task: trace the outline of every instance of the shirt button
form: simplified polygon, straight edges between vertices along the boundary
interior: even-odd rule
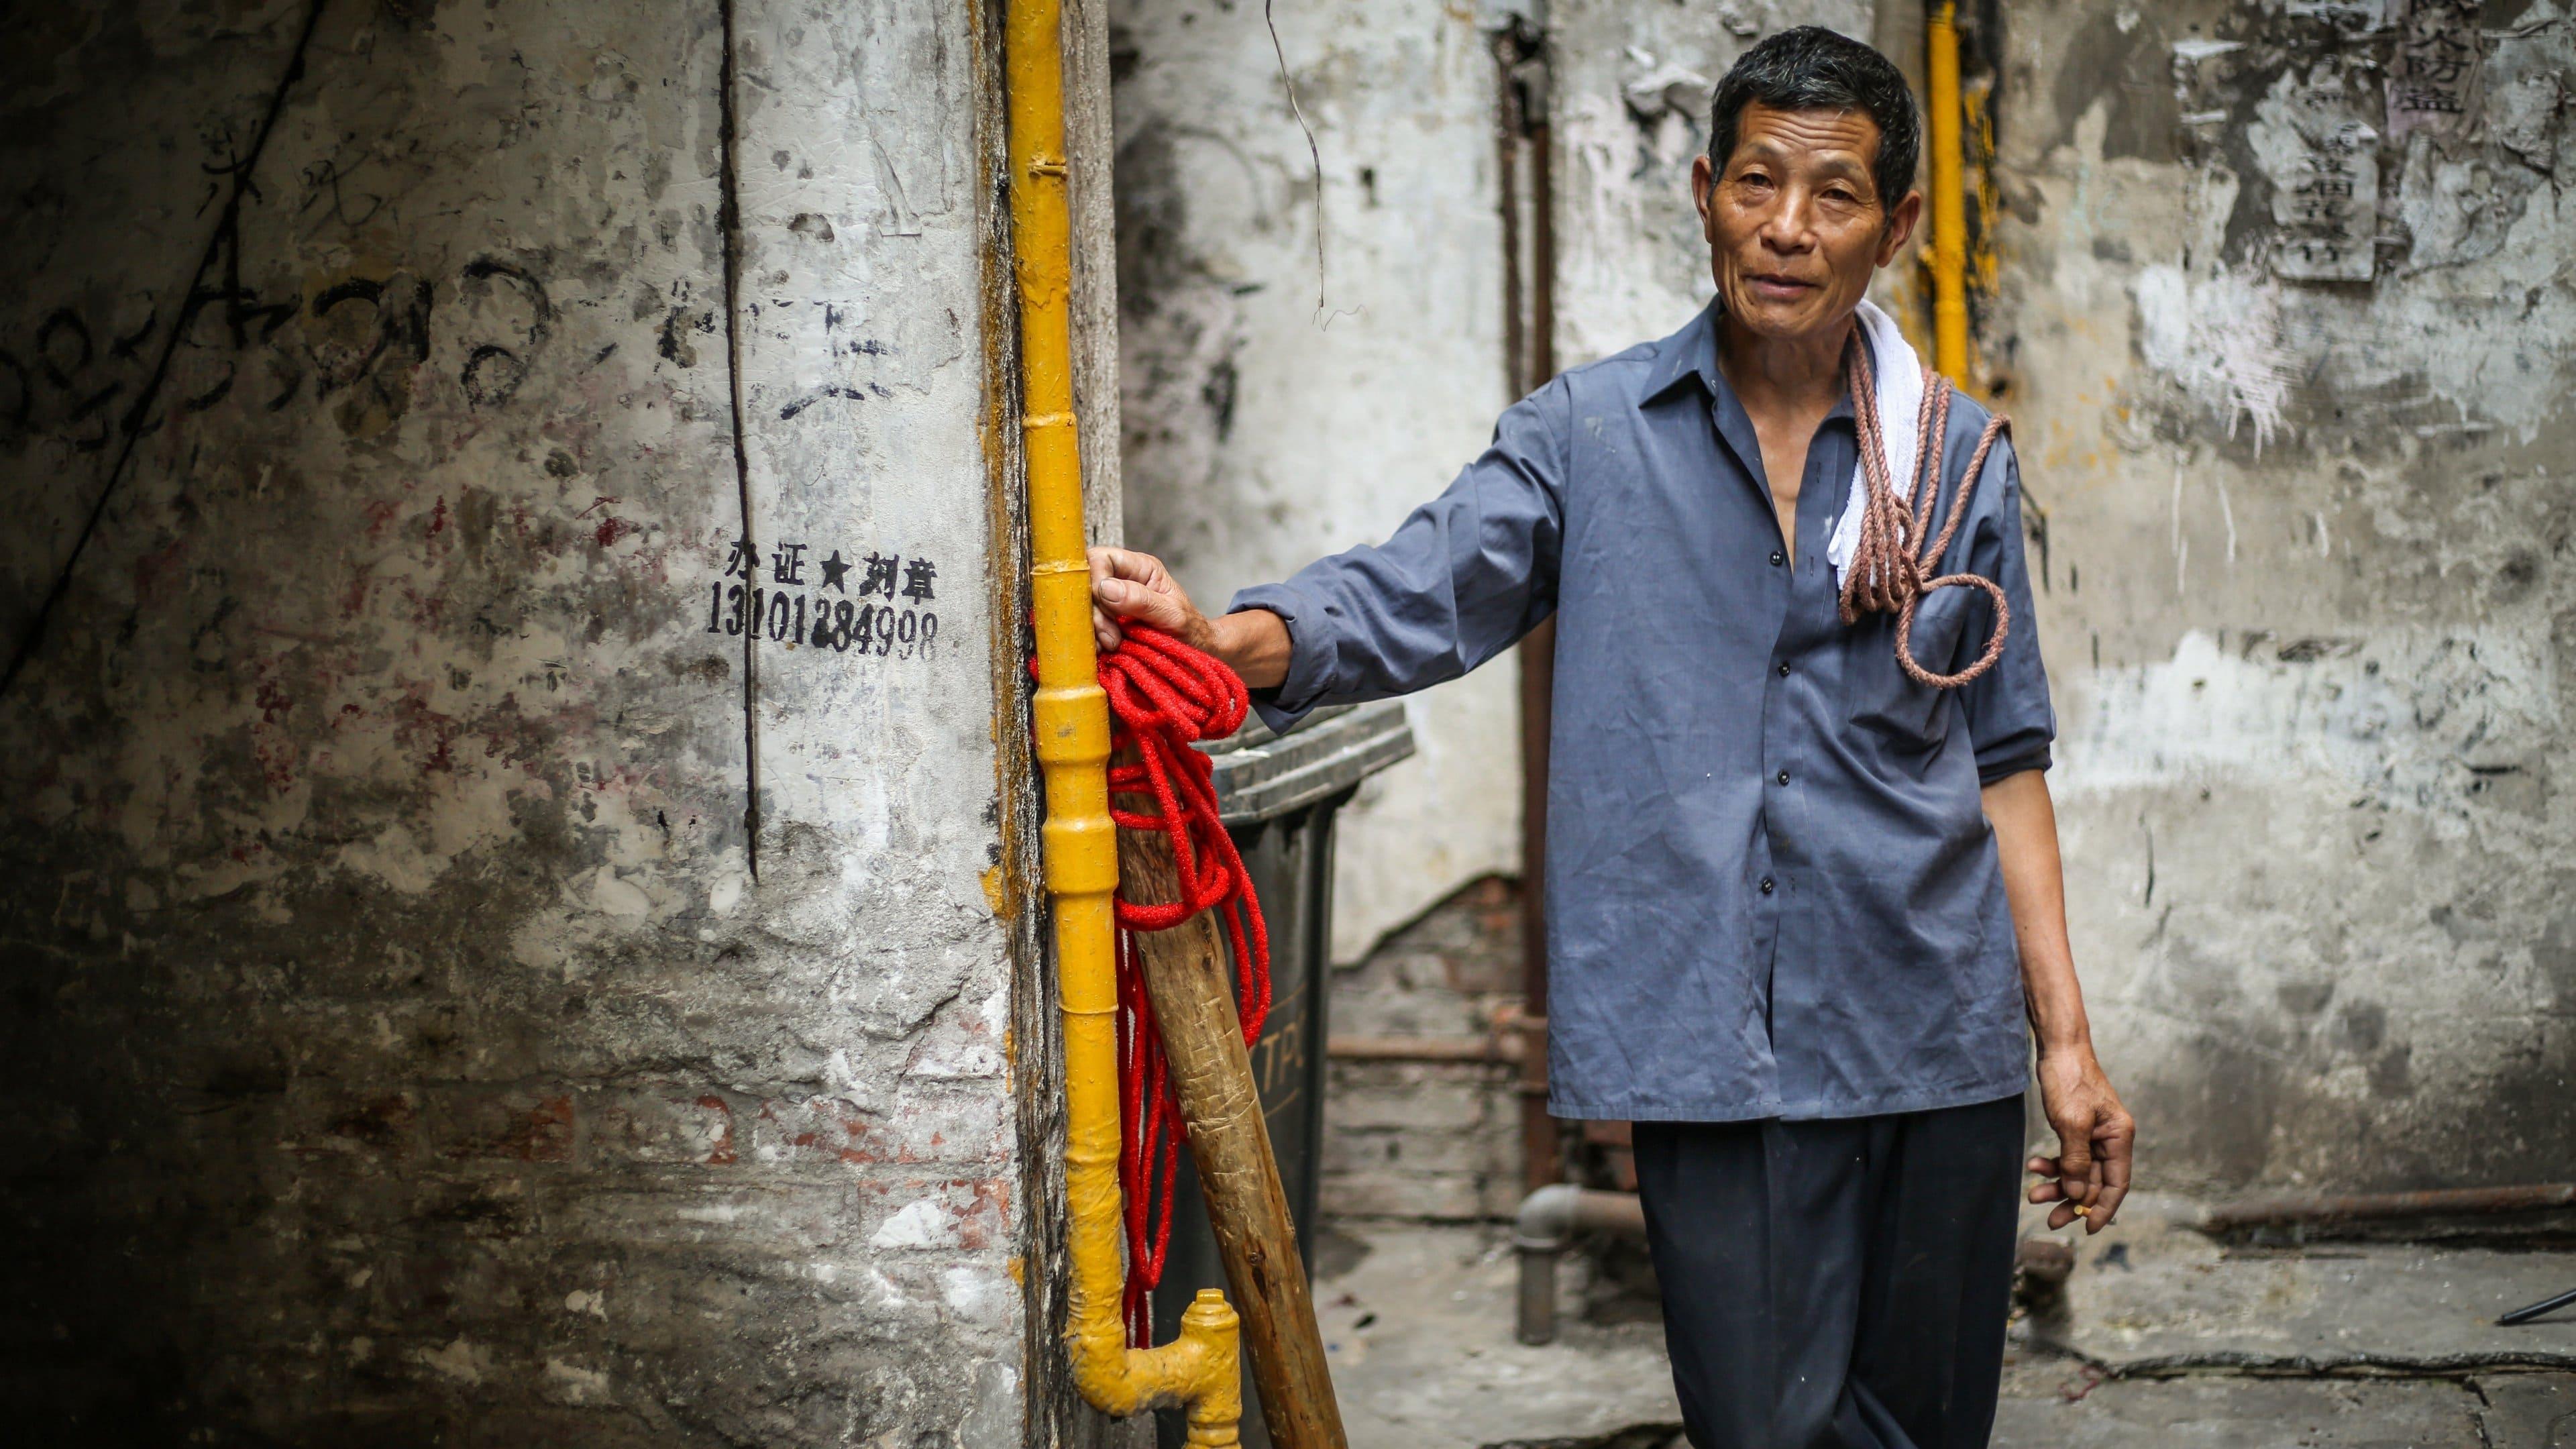
[[[1765,877],[1759,883],[1759,889],[1762,894],[1766,895],[1773,894],[1775,887],[1775,881],[1769,877]]]
[[[1775,550],[1771,554],[1769,560],[1770,564],[1775,567],[1782,566],[1786,560],[1784,551]]]
[[[1782,677],[1788,677],[1791,673],[1791,666],[1787,661],[1782,661],[1777,666],[1777,673]]]
[[[1777,783],[1784,786],[1790,783],[1790,773],[1785,770],[1781,770],[1776,777]]]

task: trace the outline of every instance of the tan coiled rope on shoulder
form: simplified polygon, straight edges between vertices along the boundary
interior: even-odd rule
[[[1999,658],[2012,623],[2008,598],[1998,582],[1970,572],[1924,577],[1945,555],[1974,496],[1991,449],[2010,426],[1999,413],[1987,421],[1936,537],[1922,538],[1938,499],[1943,443],[1953,389],[1949,380],[1927,368],[1917,427],[1917,466],[1910,500],[1897,493],[1879,423],[1870,357],[1856,329],[1846,352],[1847,383],[1852,396],[1866,497],[1857,542],[1841,583],[1840,618],[1849,625],[1865,613],[1893,613],[1897,620],[1895,651],[1900,666],[1910,679],[1934,689],[1960,687],[1985,674]],[[1954,675],[1935,674],[1918,663],[1910,651],[1911,628],[1921,599],[1939,588],[1970,585],[1984,589],[1994,601],[1995,623],[1984,650],[1974,662]]]

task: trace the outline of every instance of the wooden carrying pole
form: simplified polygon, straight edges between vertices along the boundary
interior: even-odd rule
[[[1346,1440],[1289,1208],[1250,1067],[1234,996],[1230,958],[1210,914],[1200,914],[1171,929],[1137,935],[1144,984],[1160,1030],[1179,1107],[1210,1220],[1242,1323],[1264,1421],[1277,1449],[1346,1449]],[[1169,840],[1155,833],[1121,829],[1117,839],[1122,894],[1139,901],[1172,901],[1183,897]]]

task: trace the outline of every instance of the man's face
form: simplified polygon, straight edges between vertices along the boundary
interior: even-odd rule
[[[1842,326],[1862,300],[1874,270],[1894,260],[1910,236],[1923,204],[1920,192],[1910,192],[1891,207],[1878,194],[1871,169],[1880,139],[1879,126],[1863,111],[1779,110],[1754,102],[1739,114],[1735,149],[1720,172],[1704,156],[1694,163],[1692,182],[1719,296],[1731,321],[1758,337],[1786,340],[1820,339]]]

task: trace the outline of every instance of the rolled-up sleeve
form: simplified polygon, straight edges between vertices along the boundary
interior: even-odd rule
[[[2002,586],[2011,611],[2004,649],[1992,670],[1964,687],[1959,701],[1983,785],[2026,770],[2049,768],[2055,726],[2026,562],[2017,457],[2008,438],[1997,441],[1980,480],[1969,568]],[[1978,622],[1960,642],[1959,661],[1972,661],[1983,653],[1994,629],[1991,610],[1977,610]]]
[[[1560,554],[1569,405],[1562,377],[1504,412],[1489,446],[1440,496],[1414,511],[1382,545],[1362,546],[1314,562],[1283,583],[1252,587],[1235,595],[1228,612],[1268,609],[1285,622],[1292,644],[1288,674],[1276,689],[1255,694],[1254,705],[1271,728],[1283,731],[1319,705],[1387,698],[1459,677],[1514,643],[1553,611]]]

